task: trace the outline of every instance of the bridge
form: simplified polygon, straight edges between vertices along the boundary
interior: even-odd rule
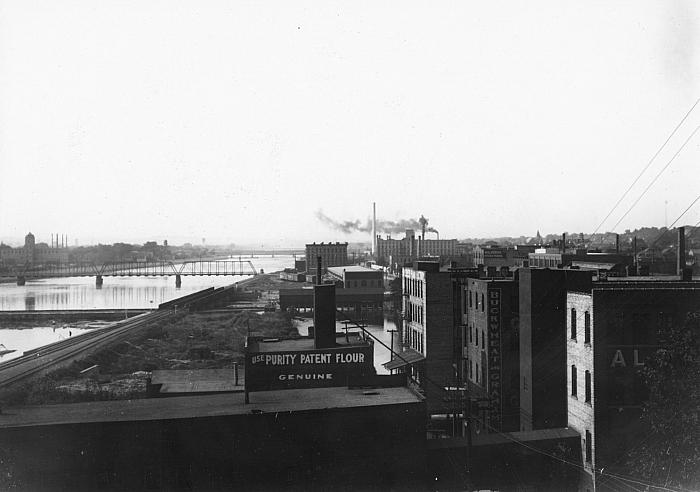
[[[259,274],[250,260],[217,259],[219,260],[197,260],[180,262],[164,261],[157,261],[107,262],[101,264],[88,262],[81,263],[36,265],[26,264],[7,267],[0,269],[0,278],[15,277],[18,285],[25,285],[26,279],[68,277],[77,277],[94,276],[96,280],[96,285],[99,289],[103,283],[103,277],[110,276],[130,277],[165,276],[175,276],[176,286],[180,288],[183,276],[253,276]]]

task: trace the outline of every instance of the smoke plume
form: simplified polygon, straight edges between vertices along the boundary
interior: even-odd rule
[[[369,217],[364,222],[359,219],[352,221],[338,221],[331,218],[324,214],[322,210],[318,210],[315,215],[320,221],[330,228],[349,234],[355,232],[359,232],[368,233],[372,231],[372,223]],[[421,226],[420,220],[410,219],[403,219],[394,221],[390,220],[382,220],[378,219],[376,225],[376,230],[377,234],[384,233],[388,234],[405,232],[406,229],[420,230]],[[431,230],[430,228],[425,230]]]

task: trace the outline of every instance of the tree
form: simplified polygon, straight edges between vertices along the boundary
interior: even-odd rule
[[[660,347],[647,361],[641,373],[649,391],[649,397],[643,408],[641,420],[642,426],[648,433],[643,440],[628,453],[627,466],[629,473],[643,478],[648,482],[668,487],[679,487],[692,490],[700,490],[700,313],[690,313],[682,325],[671,326],[659,332]]]

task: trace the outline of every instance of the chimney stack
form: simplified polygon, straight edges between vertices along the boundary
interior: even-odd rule
[[[322,283],[321,279],[322,277],[322,256],[318,255],[317,258],[316,279],[316,285],[321,285]]]
[[[314,349],[320,349],[335,347],[335,330],[336,315],[335,284],[328,284],[324,285],[318,284],[314,286],[314,312],[313,316],[314,322]]]
[[[371,248],[372,248],[371,252],[373,257],[376,259],[377,240],[376,229],[376,202],[373,202],[373,208],[372,231],[372,244]]]
[[[615,250],[618,255],[620,252],[620,238],[619,234],[616,234]]]
[[[561,246],[561,252],[563,255],[566,251],[566,233],[562,233]]]
[[[677,232],[678,230],[677,267],[677,274],[682,277],[683,277],[685,266],[686,268],[685,259],[685,227],[678,227]]]

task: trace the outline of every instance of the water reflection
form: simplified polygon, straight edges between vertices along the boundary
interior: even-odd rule
[[[0,341],[6,348],[16,350],[10,354],[0,355],[0,363],[21,356],[23,352],[31,349],[52,343],[83,333],[90,330],[84,322],[82,325],[76,324],[68,324],[57,326],[47,326],[19,329],[0,329]]]
[[[124,309],[155,308],[158,304],[210,287],[217,287],[229,285],[250,277],[244,276],[183,276],[181,288],[175,287],[175,277],[104,277],[104,283],[101,289],[96,289],[94,277],[78,277],[45,279],[29,281],[23,286],[18,286],[13,283],[0,283],[0,310],[55,310],[78,309]],[[251,260],[258,270],[263,269],[267,272],[273,272],[294,266],[294,256],[256,257]]]

